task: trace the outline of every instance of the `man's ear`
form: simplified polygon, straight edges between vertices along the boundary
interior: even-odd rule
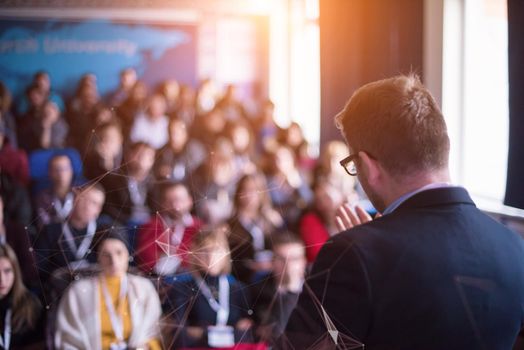
[[[360,151],[359,154],[360,167],[362,168],[362,173],[366,173],[366,179],[369,184],[374,185],[382,181],[382,168],[376,159],[371,157],[364,151]]]

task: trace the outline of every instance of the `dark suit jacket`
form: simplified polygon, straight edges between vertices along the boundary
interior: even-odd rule
[[[38,234],[33,245],[34,247],[35,258],[40,277],[43,283],[47,281],[50,275],[57,269],[68,266],[73,262],[77,260],[74,251],[71,250],[63,233],[62,227],[63,229],[62,223],[52,223],[43,227],[43,230]],[[91,251],[86,254],[86,260],[92,263],[96,262],[95,254]],[[97,228],[101,227],[100,223],[97,223]]]
[[[418,193],[399,206],[393,213],[334,236],[323,247],[316,261],[284,334],[276,348],[306,349],[316,343],[315,348],[326,349],[334,336],[348,348],[356,348],[360,342],[369,350],[382,349],[510,349],[523,323],[524,315],[524,251],[522,239],[478,210],[463,188],[454,187],[428,190]]]
[[[102,212],[108,215],[112,218],[123,224],[127,224],[131,217],[132,211],[134,205],[132,201],[130,191],[128,187],[128,177],[125,171],[119,171],[107,175],[102,183],[106,191],[106,198]],[[147,192],[145,205],[153,211],[153,187],[154,185],[152,177],[147,178]]]

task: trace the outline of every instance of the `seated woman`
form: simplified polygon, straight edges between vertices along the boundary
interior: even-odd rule
[[[306,247],[306,252],[308,263],[313,263],[325,242],[332,236],[340,232],[335,222],[337,209],[344,203],[344,198],[342,193],[328,182],[319,181],[313,184],[314,199],[309,208],[304,212],[299,221],[299,233]]]
[[[104,187],[107,174],[117,170],[121,165],[123,145],[123,138],[121,126],[117,121],[110,121],[100,124],[97,128],[91,143],[86,152],[84,162],[84,174],[88,180],[101,181]]]
[[[55,348],[60,349],[123,349],[145,347],[149,349],[161,349],[160,341],[159,322],[161,314],[161,309],[158,295],[152,283],[143,277],[128,274],[129,255],[123,231],[114,229],[104,229],[98,231],[94,239],[96,243],[94,247],[101,270],[98,276],[80,280],[72,284],[63,296],[58,309],[55,339]]]
[[[175,316],[175,323],[180,327],[174,332],[175,338],[171,344],[174,348],[187,347],[231,347],[240,341],[245,342],[251,340],[250,329],[253,323],[249,317],[250,309],[248,298],[248,292],[242,283],[235,280],[229,273],[231,268],[230,261],[230,253],[227,240],[227,226],[221,226],[213,229],[202,230],[194,237],[192,248],[192,259],[190,265],[190,273],[183,275],[169,277],[165,280],[168,286],[166,311]]]
[[[311,201],[313,196],[308,184],[303,176],[303,174],[297,166],[297,162],[292,150],[287,146],[278,144],[270,156],[268,166],[268,184],[269,194],[272,200],[274,207],[283,214],[285,222],[289,227],[293,227],[296,223],[302,210],[306,208]]]
[[[250,284],[257,273],[263,275],[271,269],[271,243],[269,238],[274,231],[283,225],[283,220],[279,213],[272,207],[265,178],[260,174],[244,175],[239,181],[234,197],[234,212],[228,222],[231,232],[228,238],[231,251],[233,274],[236,278],[245,283]]]
[[[231,216],[233,208],[232,198],[238,181],[241,174],[236,167],[231,142],[225,138],[220,138],[217,141],[212,152],[201,166],[194,171],[191,188],[194,194],[196,213],[205,223],[213,225],[224,223]]]
[[[37,349],[44,348],[44,319],[41,304],[33,294],[27,290],[22,281],[22,277],[17,257],[13,250],[8,244],[0,245],[0,335],[2,336],[0,346],[4,349]],[[5,337],[7,333],[11,337]]]

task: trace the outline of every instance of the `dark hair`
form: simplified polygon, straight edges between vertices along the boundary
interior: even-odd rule
[[[109,239],[115,239],[121,241],[126,247],[129,251],[130,249],[129,242],[127,238],[127,233],[125,228],[118,225],[108,226],[110,225],[102,225],[98,227],[92,242],[91,248],[97,255],[99,250],[102,246],[103,242]]]
[[[2,113],[6,113],[9,109],[11,105],[12,99],[11,93],[7,87],[4,83],[0,81],[0,112]],[[2,119],[5,119],[5,116],[3,116]]]
[[[90,182],[83,184],[76,187],[74,189],[75,194],[77,195],[89,190],[93,190],[93,189],[98,191],[105,195],[105,190],[103,186],[98,182]]]
[[[23,283],[21,271],[17,257],[13,249],[7,244],[3,245],[0,245],[0,258],[4,258],[10,261],[13,269],[14,277],[13,285],[9,293],[12,300],[12,308],[13,312],[12,317],[12,328],[14,333],[23,332],[28,328],[34,328],[38,321],[40,315],[41,305],[37,298],[32,295],[27,289]]]
[[[148,148],[154,150],[156,150],[150,144],[142,141],[138,141],[138,142],[133,143],[127,148],[127,152],[125,153],[134,152],[142,148]]]
[[[70,156],[65,152],[59,151],[55,152],[50,158],[48,162],[48,169],[54,160],[55,161],[58,158],[65,157],[70,160],[71,166],[72,167],[73,167],[72,160]]]
[[[266,180],[264,176],[260,173],[254,173],[252,174],[247,174],[241,177],[237,183],[236,189],[234,194],[233,201],[235,209],[238,210],[240,203],[240,199],[243,194],[244,187],[248,181],[254,181],[256,185],[258,193],[261,198],[260,203],[260,210],[266,209],[271,207],[271,198],[270,198]]]
[[[293,233],[289,231],[280,231],[271,235],[271,240],[272,248],[274,249],[279,246],[289,244],[298,244],[304,246],[304,242],[303,241],[300,237]]]
[[[26,95],[31,95],[29,94],[33,91],[38,91],[40,90],[38,86],[37,85],[33,83],[34,84],[29,85],[26,89]]]
[[[185,188],[190,196],[191,196],[191,194],[186,184],[182,183],[184,182],[169,180],[165,180],[157,182],[154,186],[154,196],[159,205],[163,202],[166,193],[172,189],[179,186]]]
[[[119,132],[120,133],[122,133],[122,126],[120,122],[116,118],[102,123],[97,126],[97,132],[99,132],[99,133],[103,130],[115,127]],[[105,108],[101,108],[97,111],[99,112],[104,109],[108,109],[104,107]]]
[[[422,84],[416,74],[407,76],[399,76],[367,84],[356,91],[336,119],[337,126],[341,129],[353,153],[364,151],[381,162],[386,170],[393,175],[405,175],[411,172],[435,170],[447,166],[449,151],[449,140],[445,122],[439,107],[430,93]]]

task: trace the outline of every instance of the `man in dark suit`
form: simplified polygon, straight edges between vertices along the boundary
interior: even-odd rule
[[[448,166],[449,142],[444,119],[434,99],[415,76],[401,76],[368,84],[356,91],[344,109],[337,117],[337,123],[348,143],[351,155],[340,162],[350,175],[357,176],[373,204],[382,216],[372,221],[364,211],[344,207],[339,211],[337,220],[343,232],[330,239],[321,250],[285,331],[275,348],[298,349],[446,349],[511,349],[524,320],[524,248],[521,238],[477,209],[465,189],[450,185]]]
[[[86,267],[91,263],[95,262],[94,256],[91,251],[91,247],[98,224],[97,221],[105,200],[105,194],[104,190],[100,185],[96,184],[88,184],[76,189],[73,208],[67,220],[62,223],[52,223],[45,226],[35,239],[33,247],[35,253],[36,263],[41,279],[44,284],[55,270],[66,267],[72,272],[78,269]]]

